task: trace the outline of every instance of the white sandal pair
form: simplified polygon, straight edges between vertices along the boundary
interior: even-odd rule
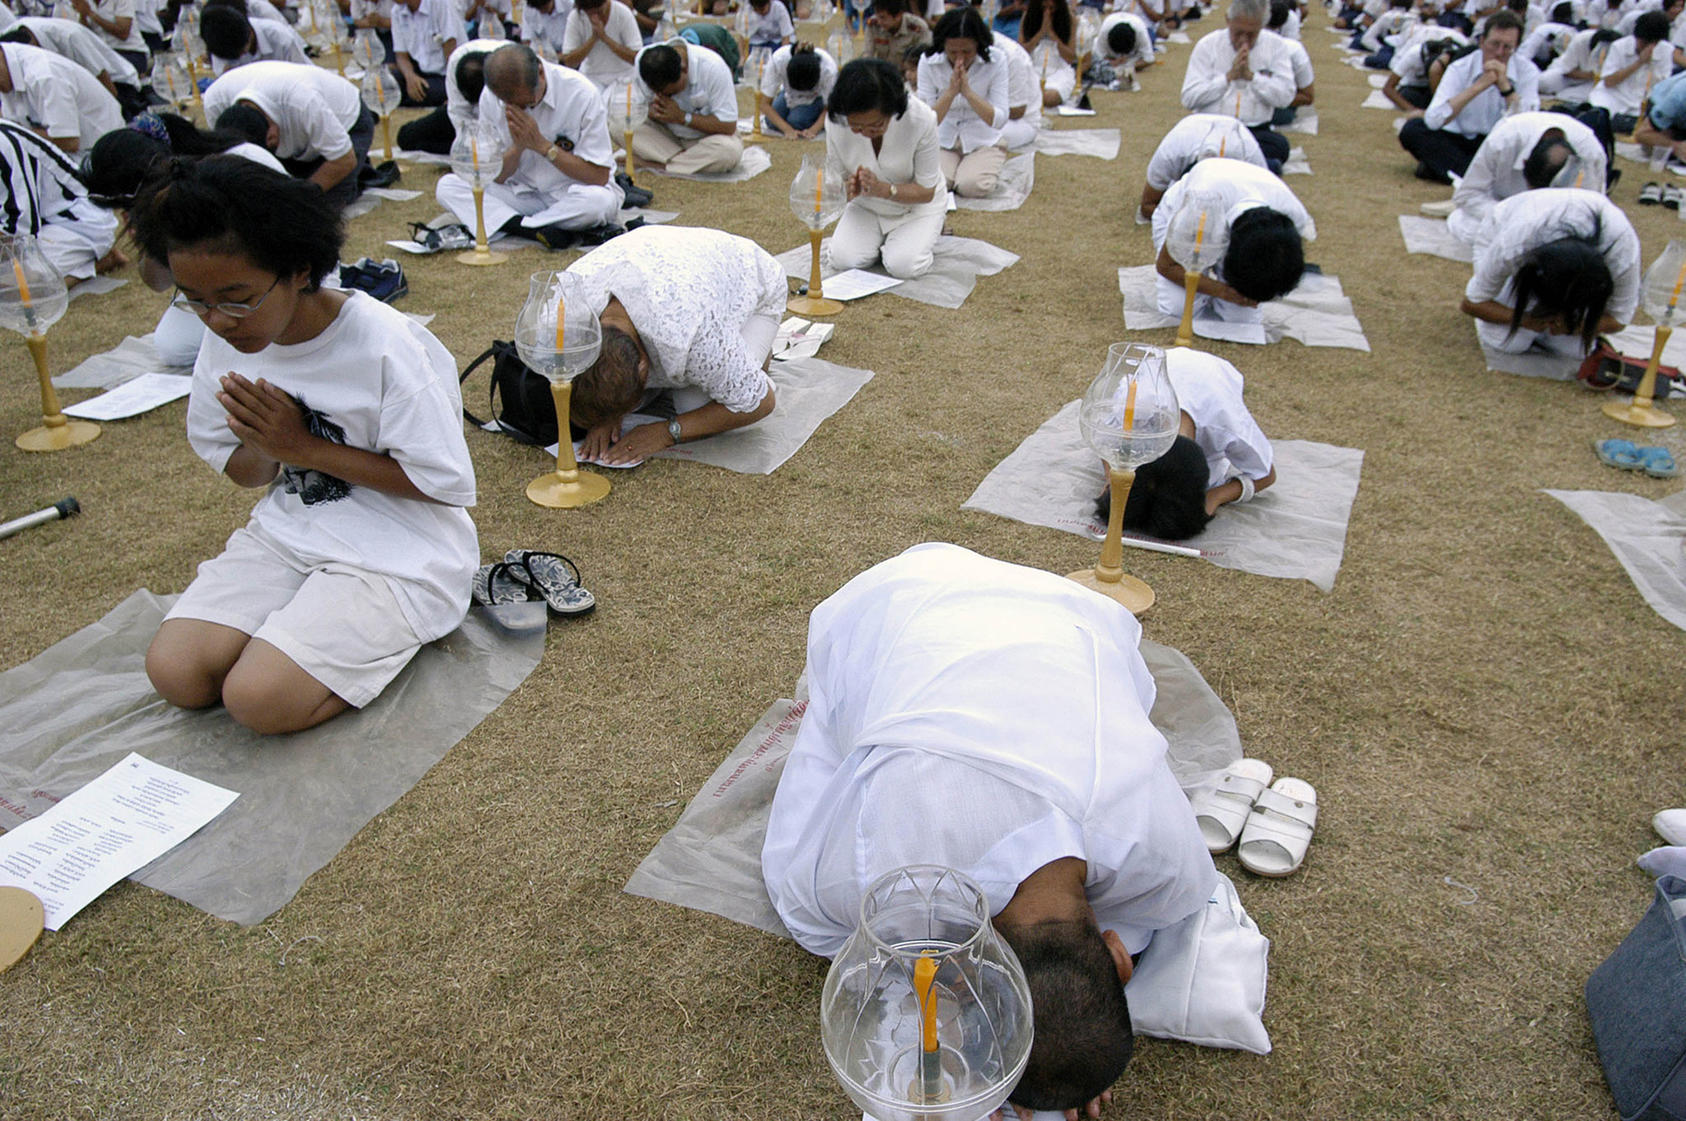
[[[1259,759],[1244,758],[1229,766],[1214,787],[1201,791],[1192,802],[1197,822],[1210,851],[1217,855],[1236,845],[1241,866],[1263,877],[1283,877],[1291,874],[1302,865],[1315,827],[1318,807],[1316,790],[1309,783],[1291,776],[1274,780],[1273,768]]]

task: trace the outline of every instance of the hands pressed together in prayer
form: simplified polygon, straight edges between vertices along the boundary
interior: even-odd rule
[[[953,66],[951,75],[946,91],[963,96],[969,91],[969,87],[966,76],[969,63],[961,62]]]
[[[299,404],[292,396],[261,378],[254,382],[232,371],[221,379],[221,390],[215,395],[227,412],[227,425],[244,446],[279,464],[307,467],[310,449],[321,440],[309,431]]]
[[[845,184],[847,201],[861,196],[886,199],[891,197],[891,184],[879,178],[870,170],[864,167],[860,167],[850,174]]]
[[[1235,56],[1227,75],[1228,81],[1239,81],[1244,82],[1251,81],[1254,75],[1250,67],[1250,47],[1242,47],[1236,51]]]
[[[520,150],[530,150],[542,153],[548,150],[553,142],[544,135],[529,111],[513,105],[505,104],[504,109],[506,124],[514,146]]]
[[[649,117],[659,122],[668,124],[683,123],[686,112],[671,98],[665,95],[658,94],[653,97],[648,112]]]

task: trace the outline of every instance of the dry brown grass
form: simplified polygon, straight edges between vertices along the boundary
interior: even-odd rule
[[[857,571],[920,540],[943,539],[1059,572],[1092,562],[1081,539],[958,509],[979,479],[1059,405],[1079,394],[1122,327],[1114,269],[1150,259],[1147,232],[1129,222],[1148,153],[1172,120],[1186,48],[1177,48],[1136,95],[1099,94],[1095,126],[1124,129],[1120,159],[1040,158],[1035,195],[1018,213],[954,215],[953,226],[1024,256],[954,313],[882,295],[847,310],[824,357],[878,374],[785,468],[763,479],[661,461],[617,477],[611,499],[583,512],[541,512],[521,496],[541,458],[501,438],[471,433],[482,497],[475,514],[486,556],[516,545],[556,548],[578,558],[602,606],[590,619],[553,627],[546,659],[525,685],[267,923],[241,930],[133,884],[113,889],[5,976],[0,1035],[0,1116],[20,1118],[847,1118],[853,1115],[824,1068],[814,1020],[823,965],[786,943],[712,917],[622,895],[619,886],[742,732],[800,672],[807,611]],[[1322,232],[1310,256],[1346,284],[1375,351],[1218,347],[1247,373],[1251,405],[1268,433],[1363,448],[1368,455],[1335,592],[1148,553],[1127,559],[1161,594],[1146,631],[1188,653],[1235,711],[1248,750],[1318,785],[1325,810],[1306,870],[1284,883],[1257,880],[1222,858],[1274,948],[1267,1021],[1277,1048],[1268,1059],[1146,1040],[1109,1116],[1184,1118],[1605,1117],[1610,1111],[1581,1004],[1580,983],[1639,916],[1649,888],[1630,860],[1651,842],[1648,815],[1679,796],[1680,701],[1686,641],[1645,605],[1597,537],[1539,487],[1627,490],[1659,498],[1672,487],[1600,467],[1586,442],[1613,429],[1578,388],[1487,374],[1456,302],[1466,270],[1448,261],[1403,255],[1394,216],[1445,192],[1412,180],[1384,113],[1358,109],[1364,80],[1336,61],[1318,15],[1306,37],[1319,72],[1323,134],[1304,140],[1316,175],[1292,179]],[[0,448],[0,493],[8,516],[75,493],[86,515],[2,543],[0,665],[14,665],[103,614],[136,587],[179,591],[253,502],[192,457],[178,405],[108,428],[89,448],[44,458]],[[438,312],[434,330],[463,362],[509,330],[530,270],[555,263],[534,253],[493,271],[411,259],[408,310]],[[803,239],[783,200],[800,151],[775,144],[773,171],[742,187],[656,181],[658,205],[785,250]],[[162,301],[135,285],[76,307],[50,338],[56,369],[149,328]],[[0,407],[6,433],[34,424],[34,389],[22,345],[7,339]],[[430,199],[382,207],[353,226],[351,257],[437,211]],[[1616,197],[1636,216],[1648,260],[1678,228],[1672,213],[1633,206],[1644,171],[1627,164]],[[404,185],[431,189],[433,172],[416,168]]]

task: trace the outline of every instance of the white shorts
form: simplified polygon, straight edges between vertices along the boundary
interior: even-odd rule
[[[260,531],[245,527],[234,531],[221,554],[200,564],[197,576],[165,618],[198,620],[227,626],[273,645],[311,676],[353,707],[362,707],[376,698],[422,646],[385,578],[347,564],[304,566]]]

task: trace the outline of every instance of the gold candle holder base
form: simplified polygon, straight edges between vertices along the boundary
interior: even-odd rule
[[[476,266],[487,266],[494,265],[504,262],[509,254],[478,248],[465,251],[457,255],[458,262],[465,265]]]
[[[1605,403],[1602,407],[1602,411],[1607,417],[1635,427],[1658,428],[1670,427],[1676,423],[1676,418],[1651,404],[1640,405],[1636,402],[1627,404],[1613,401]]]
[[[4,971],[21,959],[36,942],[44,929],[44,908],[39,898],[24,888],[6,886],[0,888],[0,972]]]
[[[1199,272],[1187,271],[1185,275],[1185,305],[1182,317],[1174,343],[1175,347],[1190,347],[1193,343],[1193,321],[1195,301],[1198,292]]]
[[[571,412],[571,382],[553,383],[552,389],[559,429],[556,469],[533,480],[526,488],[526,495],[534,504],[553,509],[571,509],[595,503],[608,495],[612,488],[609,480],[599,475],[581,471],[574,453],[569,427]]]
[[[832,316],[840,313],[844,306],[842,302],[825,298],[823,293],[820,261],[822,234],[820,230],[810,230],[812,257],[808,295],[789,298],[786,309],[795,314],[812,317],[817,316]]]
[[[507,260],[507,253],[489,251],[483,211],[483,187],[473,187],[476,213],[476,248],[459,254],[456,259],[461,264],[473,266],[486,266],[495,265]]]
[[[1134,614],[1140,616],[1152,607],[1157,598],[1149,585],[1137,578],[1121,573],[1109,581],[1101,569],[1097,567],[1068,574],[1068,578],[1119,603]]]
[[[46,340],[44,334],[26,335],[26,343],[35,365],[40,386],[43,425],[25,432],[16,438],[15,443],[21,450],[32,452],[57,451],[87,443],[98,437],[101,431],[100,426],[92,422],[67,418],[62,412],[50,378],[46,356]]]

